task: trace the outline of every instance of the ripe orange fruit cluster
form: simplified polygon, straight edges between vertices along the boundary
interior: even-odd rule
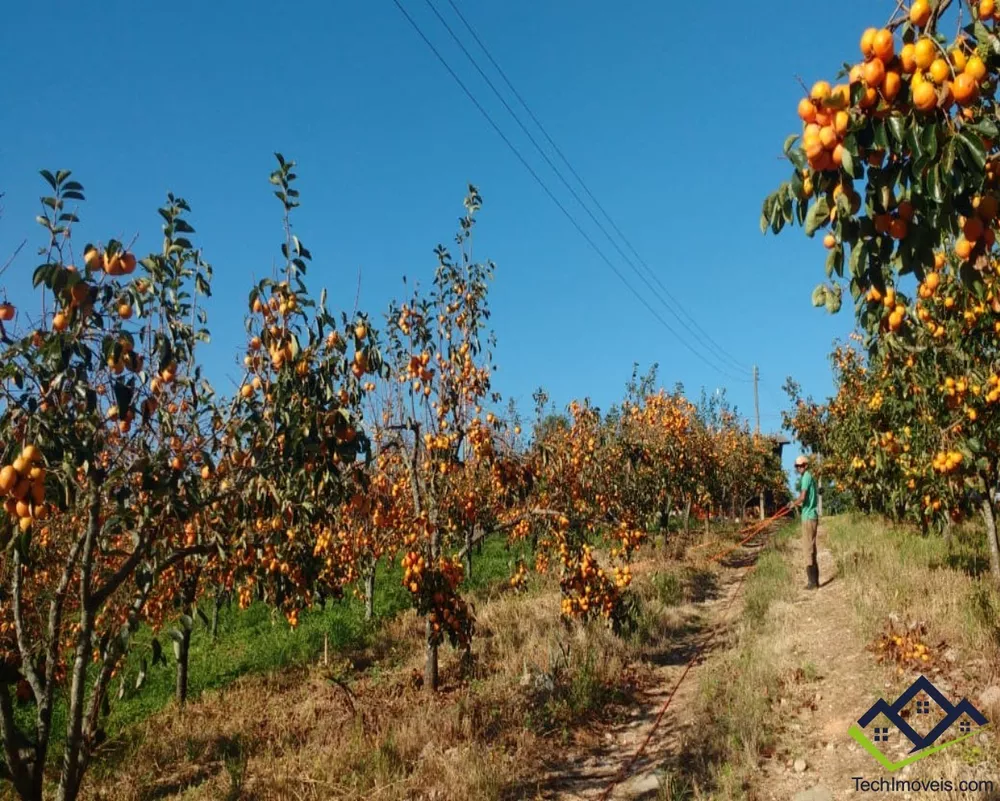
[[[954,104],[965,107],[976,101],[988,71],[983,59],[959,43],[948,53],[929,36],[922,36],[915,41],[906,43],[897,55],[893,33],[888,29],[867,28],[861,37],[860,46],[863,60],[849,70],[849,84],[833,86],[823,79],[815,83],[807,96],[798,102],[798,114],[803,122],[802,148],[812,171],[825,171],[839,168],[843,161],[843,140],[852,127],[852,113],[883,115],[895,108],[905,112],[911,107],[925,114],[940,109],[947,110]],[[910,19],[918,29],[926,25],[932,15],[927,0],[916,0],[910,8]],[[886,220],[886,231],[902,239],[909,221],[901,215]],[[883,153],[874,151],[860,155],[871,159],[873,164],[882,164]],[[994,19],[995,9],[980,5],[980,12]],[[811,194],[811,179],[806,175],[804,193]],[[852,94],[856,99],[856,105],[851,102]]]
[[[122,337],[119,341],[120,349],[120,355],[116,358],[113,352],[109,354],[106,363],[111,372],[119,376],[126,369],[135,373],[139,372],[143,369],[145,362],[144,357],[134,352],[134,346],[131,340],[126,337]]]
[[[959,217],[959,223],[962,228],[962,236],[957,239],[954,248],[955,254],[961,259],[966,261],[992,248],[996,240],[996,233],[994,227],[998,212],[998,201],[995,195],[988,194],[973,199],[974,213],[971,217]]]
[[[434,375],[435,371],[429,368],[430,352],[425,351],[419,354],[412,355],[407,366],[407,372],[399,376],[400,383],[412,382],[412,387],[415,392],[423,391],[425,396],[429,396],[431,392],[430,382]]]
[[[40,463],[42,459],[40,450],[34,444],[27,444],[12,464],[0,468],[0,494],[7,496],[4,508],[13,517],[17,518],[20,530],[24,532],[29,530],[34,519],[44,520],[48,515],[48,510],[44,503],[46,470]]]
[[[873,285],[866,294],[866,300],[870,303],[882,303],[888,314],[884,321],[884,325],[891,331],[898,331],[905,320],[906,309],[905,305],[899,302],[895,290],[891,288],[887,289],[884,295]]]
[[[423,574],[426,567],[426,561],[423,556],[415,552],[409,552],[402,558],[402,566],[404,570],[403,584],[411,593],[416,594],[420,591],[423,580]]]
[[[523,561],[519,560],[515,571],[509,581],[511,587],[515,590],[521,590],[526,586],[527,572],[527,568]]]
[[[932,297],[940,284],[941,278],[939,272],[931,271],[925,276],[924,281],[918,286],[918,296],[922,299],[928,299]]]
[[[559,550],[566,572],[560,582],[564,596],[561,605],[563,614],[568,617],[586,618],[598,614],[607,619],[612,617],[620,599],[619,589],[599,565],[592,548],[584,544],[579,560],[573,560],[567,547],[563,545]]]
[[[941,385],[939,385],[939,390],[944,396],[961,398],[965,396],[969,388],[968,383],[965,378],[961,378],[956,379],[950,376],[945,378]]]
[[[819,81],[813,86],[809,96],[799,102],[798,112],[804,123],[803,134],[803,146],[811,168],[817,171],[830,170],[841,166],[843,155],[842,141],[850,123],[849,115],[846,110],[849,100],[849,89],[845,86],[838,86],[834,90],[827,81]]]
[[[137,263],[135,256],[131,252],[121,251],[102,251],[89,244],[84,251],[84,263],[91,272],[104,272],[108,275],[114,277],[131,274],[135,270]]]
[[[7,302],[0,304],[0,322],[9,322],[13,320],[16,312],[15,306]]]
[[[948,474],[954,472],[961,464],[963,460],[962,454],[957,451],[953,451],[945,452],[943,451],[936,454],[932,462],[933,469],[942,474]]]
[[[931,511],[936,511],[940,509],[942,505],[941,499],[932,499],[930,495],[925,495],[923,499],[923,504],[925,508],[925,515]]]

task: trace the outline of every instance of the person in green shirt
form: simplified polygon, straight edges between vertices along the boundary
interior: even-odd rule
[[[792,502],[792,507],[801,507],[802,535],[807,564],[807,589],[811,590],[819,588],[819,576],[817,556],[817,541],[818,523],[817,500],[817,487],[814,477],[808,469],[808,460],[806,456],[800,454],[795,461],[795,470],[799,477],[797,486],[800,490],[799,497]]]

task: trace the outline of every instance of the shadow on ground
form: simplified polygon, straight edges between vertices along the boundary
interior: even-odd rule
[[[718,574],[711,571],[693,570],[689,578],[692,601],[714,605],[720,611],[714,615],[711,609],[701,609],[665,633],[646,654],[646,660],[660,668],[674,668],[663,674],[663,682],[649,691],[624,720],[603,732],[600,745],[582,754],[567,753],[565,759],[545,765],[543,779],[518,783],[505,789],[500,797],[506,801],[534,797],[565,799],[599,799],[613,782],[617,786],[610,799],[621,797],[617,792],[626,788],[628,799],[652,799],[661,798],[666,786],[674,799],[685,799],[696,781],[703,790],[711,773],[710,767],[720,756],[711,752],[711,745],[689,737],[690,732],[671,705],[663,715],[645,751],[636,758],[640,744],[644,742],[682,676],[683,669],[697,656],[694,669],[714,653],[725,648],[728,616],[723,613],[738,580],[738,576],[723,574],[721,586]],[[735,570],[751,566],[757,561],[763,547],[756,545],[736,549],[721,562],[724,567]],[[698,683],[689,673],[684,683]]]

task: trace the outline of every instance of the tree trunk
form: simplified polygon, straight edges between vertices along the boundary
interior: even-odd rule
[[[662,528],[663,526],[664,547],[667,547],[669,539],[670,529],[670,519],[673,503],[673,496],[667,496],[663,514],[664,514]]]
[[[762,522],[766,518],[765,507],[765,494],[763,490],[761,490],[759,496],[759,517]]]
[[[711,505],[707,505],[705,509],[705,534],[708,535],[710,531]]]
[[[466,526],[465,531],[465,580],[471,580],[472,575],[474,528],[471,526]]]
[[[67,712],[67,729],[61,773],[56,795],[57,801],[75,801],[78,795],[82,777],[83,721],[86,691],[87,670],[92,658],[92,642],[96,615],[93,607],[91,580],[94,558],[93,554],[100,529],[101,501],[98,475],[92,468],[90,479],[90,494],[87,525],[80,563],[80,594],[81,608]]]
[[[690,530],[690,516],[692,503],[692,499],[689,495],[685,502],[683,521],[683,525],[685,534],[688,534]]]
[[[215,594],[213,607],[213,611],[210,628],[210,636],[213,643],[217,641],[219,619],[221,608],[224,602],[225,593],[220,591]]]
[[[819,490],[819,488],[817,485],[817,513],[820,518],[823,514],[822,507],[822,494]]]
[[[175,689],[175,699],[178,705],[182,707],[185,705],[188,691],[189,658],[191,634],[191,629],[186,625],[182,623],[180,627],[180,640],[174,642],[177,646],[176,655],[177,659]],[[189,615],[191,606],[185,606],[184,614]]]
[[[986,525],[987,535],[987,539],[990,555],[990,562],[991,572],[995,581],[1000,583],[1000,543],[998,543],[996,521],[993,506],[992,499],[984,495],[981,505],[982,512]]]
[[[177,661],[175,691],[175,696],[178,706],[183,707],[186,702],[188,691],[190,645],[193,627],[193,605],[201,569],[196,568],[189,574],[184,576],[182,602],[182,618],[180,628],[180,640],[176,642],[177,646],[176,653]]]
[[[425,688],[430,692],[435,692],[438,687],[438,645],[434,639],[434,634],[431,621],[429,617],[425,620],[426,646],[426,655],[424,676]],[[437,565],[439,550],[440,535],[435,527],[432,534],[430,546],[430,569],[437,570]]]
[[[429,618],[425,622],[425,631],[427,640],[424,679],[425,686],[428,691],[433,692],[437,690],[439,680],[438,673],[438,645],[432,641],[433,635],[432,623]]]
[[[375,571],[375,565],[372,565],[370,569],[365,573],[364,580],[365,606],[365,621],[371,621],[374,616]]]
[[[38,762],[38,746],[31,755],[37,760],[32,767],[26,765],[23,758],[24,754],[19,749],[17,729],[14,722],[15,712],[10,693],[11,686],[0,686],[0,708],[2,716],[4,755],[9,776],[4,778],[10,780],[17,795],[23,801],[42,801],[42,772]]]
[[[74,801],[78,796],[81,778],[80,753],[82,745],[82,723],[87,665],[91,662],[91,643],[95,616],[86,609],[81,613],[80,630],[73,667],[73,678],[70,695],[69,708],[69,717],[61,778],[57,794],[58,801]]]

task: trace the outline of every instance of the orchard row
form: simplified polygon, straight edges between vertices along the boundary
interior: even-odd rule
[[[295,627],[302,610],[362,588],[370,604],[379,560],[401,560],[404,584],[426,626],[426,686],[437,687],[438,647],[446,640],[469,654],[476,623],[461,590],[478,541],[489,534],[532,543],[533,564],[516,564],[510,586],[522,588],[528,570],[555,571],[563,591],[562,611],[569,617],[622,624],[632,555],[657,525],[667,532],[671,512],[693,506],[736,513],[785,481],[772,449],[728,408],[701,404],[633,380],[623,401],[606,415],[586,402],[571,404],[566,415],[545,415],[546,398],[540,390],[531,438],[494,389],[488,297],[494,266],[470,260],[471,238],[481,198],[470,186],[453,254],[441,246],[428,290],[415,289],[380,318],[332,313],[304,284],[312,256],[291,227],[298,201],[293,163],[280,158],[271,179],[283,213],[282,272],[250,288],[247,305],[244,375],[232,397],[218,396],[202,373],[197,347],[208,338],[206,307],[213,271],[193,242],[187,203],[171,195],[162,209],[163,248],[142,258],[117,241],[94,242],[75,255],[71,237],[84,189],[66,173],[42,172],[52,192],[42,199],[48,241],[33,278],[38,298],[6,300],[0,309],[0,489],[5,498],[0,615],[0,718],[10,781],[21,798],[41,797],[56,699],[66,697],[68,722],[58,781],[62,798],[76,798],[136,630],[182,621],[171,634],[177,659],[179,701],[184,702],[191,627],[200,599],[230,593],[242,605],[270,603]],[[32,711],[30,727],[11,707],[15,689]]]

